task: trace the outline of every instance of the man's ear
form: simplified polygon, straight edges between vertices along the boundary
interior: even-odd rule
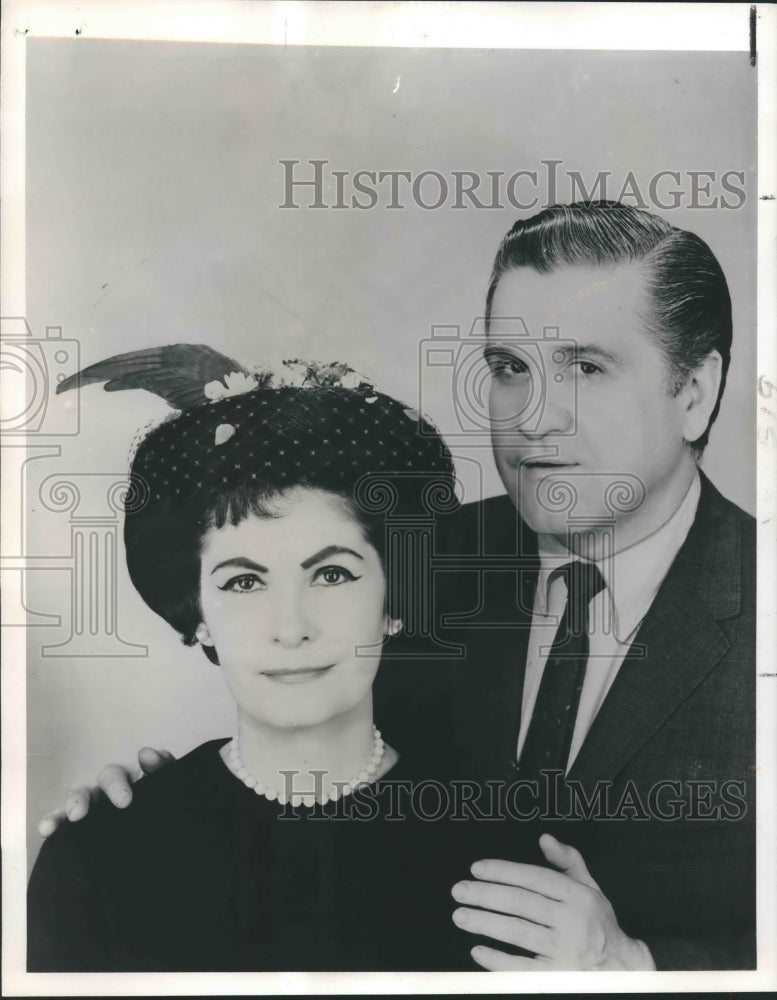
[[[718,350],[713,350],[690,375],[679,395],[684,406],[683,415],[683,431],[685,440],[690,444],[699,439],[706,431],[717,402],[722,376],[723,361]]]

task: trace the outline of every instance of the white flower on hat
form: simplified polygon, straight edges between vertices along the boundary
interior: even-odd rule
[[[206,384],[202,391],[208,400],[215,401],[253,391],[258,388],[266,388],[273,385],[288,388],[339,388],[353,390],[362,388],[373,391],[369,401],[374,402],[376,398],[371,381],[341,362],[320,363],[291,359],[282,361],[283,371],[274,373],[267,370],[256,375],[250,375],[240,372],[232,372],[224,376],[224,381],[215,380]]]
[[[214,444],[217,446],[223,444],[236,434],[234,425],[223,423],[216,427]]]
[[[279,379],[280,384],[284,386],[300,388],[304,387],[309,380],[309,365],[303,362],[295,361],[282,361],[286,371],[282,373]]]
[[[307,362],[293,359],[283,361],[284,371],[280,376],[278,382],[281,386],[300,388],[339,388],[355,390],[363,386],[372,388],[371,381],[341,362]]]
[[[342,376],[340,380],[340,384],[343,388],[350,389],[357,389],[366,380],[356,372],[351,370]]]
[[[257,388],[258,384],[257,377],[240,372],[233,372],[225,375],[223,383],[217,380],[207,383],[202,390],[208,400],[214,401],[250,392]]]

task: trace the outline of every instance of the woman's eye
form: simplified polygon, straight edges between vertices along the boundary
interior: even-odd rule
[[[328,586],[332,586],[356,580],[360,578],[355,576],[351,572],[343,567],[337,566],[327,566],[319,569],[316,573],[313,580],[314,584]]]
[[[525,362],[517,358],[505,355],[501,356],[497,355],[489,356],[488,363],[492,375],[501,380],[509,380],[514,377],[528,373],[528,367]]]
[[[219,587],[219,590],[237,593],[250,593],[260,589],[264,589],[263,581],[259,577],[254,574],[243,574],[232,578],[223,585]]]

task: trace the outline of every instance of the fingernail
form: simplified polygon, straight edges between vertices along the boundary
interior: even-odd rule
[[[471,870],[474,875],[479,876],[484,875],[486,871],[486,866],[484,862],[477,862],[472,865]]]
[[[452,894],[454,898],[461,899],[465,899],[468,891],[468,886],[464,883],[458,883],[453,887]]]
[[[117,795],[115,803],[118,808],[124,808],[129,804],[131,800],[131,795],[127,790]]]
[[[453,920],[458,924],[465,925],[468,919],[468,915],[466,911],[461,909],[456,909],[453,914]]]

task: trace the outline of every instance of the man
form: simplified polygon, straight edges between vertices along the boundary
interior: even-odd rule
[[[446,618],[460,621],[468,655],[454,687],[451,731],[459,742],[457,761],[476,779],[539,780],[535,821],[522,823],[521,835],[554,832],[540,841],[544,859],[563,872],[522,864],[494,863],[454,892],[464,929],[494,939],[474,954],[482,966],[495,969],[539,967],[716,968],[754,966],[754,818],[755,536],[753,520],[723,498],[697,468],[724,390],[732,337],[730,300],[723,272],[704,241],[645,212],[608,202],[552,208],[511,228],[497,254],[488,294],[486,358],[493,374],[490,402],[494,455],[507,495],[464,509],[455,545],[478,553],[484,568],[463,570],[445,596]],[[540,958],[506,955],[495,941],[517,946]],[[551,777],[565,772],[568,786],[556,790]],[[526,857],[506,832],[511,857]]]
[[[754,521],[721,496],[697,468],[725,386],[732,336],[729,294],[721,269],[704,241],[644,211],[603,202],[550,208],[512,227],[498,251],[488,292],[486,360],[493,374],[490,402],[494,454],[507,495],[465,507],[438,545],[451,562],[438,589],[438,620],[467,654],[442,670],[387,670],[383,714],[394,717],[408,745],[429,736],[443,747],[451,775],[513,788],[511,820],[483,825],[484,858],[454,890],[456,924],[484,942],[473,949],[474,960],[487,969],[562,968],[645,969],[754,967]],[[120,771],[104,776],[112,797],[132,797]],[[73,795],[71,818],[83,813],[87,794]]]

